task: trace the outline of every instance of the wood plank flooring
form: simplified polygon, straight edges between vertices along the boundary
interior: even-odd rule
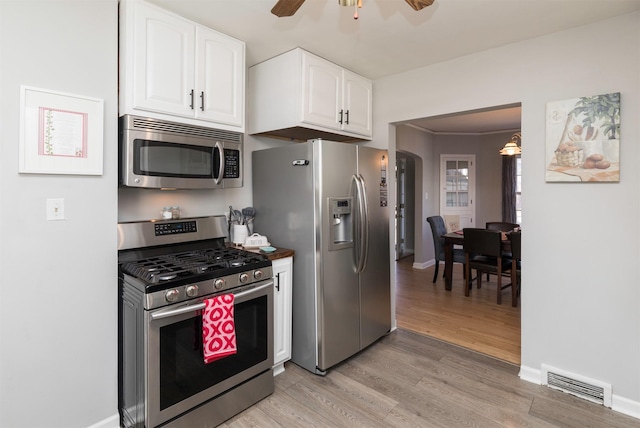
[[[391,333],[360,353],[333,368],[323,377],[311,373],[290,362],[285,363],[286,371],[275,378],[275,393],[221,425],[229,428],[252,427],[534,427],[640,427],[640,421],[604,407],[546,387],[532,384],[518,378],[518,366],[440,340],[399,329]]]
[[[477,289],[475,284],[469,297],[464,297],[462,264],[454,264],[452,291],[445,290],[443,275],[444,265],[440,267],[439,277],[435,284],[432,283],[434,268],[420,269],[413,269],[413,255],[396,262],[396,318],[398,327],[440,339],[519,365],[521,361],[521,346],[520,303],[515,309],[511,305],[511,288],[503,290],[503,305],[496,304],[497,288],[496,277],[491,275],[489,283],[483,277],[482,288]],[[507,277],[502,281],[511,282]]]

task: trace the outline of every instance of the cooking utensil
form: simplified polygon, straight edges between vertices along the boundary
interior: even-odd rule
[[[247,208],[243,208],[242,213],[245,219],[245,223],[247,224],[249,231],[250,235],[251,233],[252,235],[253,231],[252,223],[255,217],[256,213],[256,209],[253,207],[245,207]]]
[[[237,225],[238,224],[244,224],[243,216],[242,215],[241,211],[237,210],[234,210],[234,217]]]

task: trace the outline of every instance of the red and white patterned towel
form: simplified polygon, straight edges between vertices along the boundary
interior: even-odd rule
[[[209,363],[221,358],[237,353],[234,318],[234,294],[225,294],[204,300],[205,306],[202,316],[203,324],[203,340],[204,362]]]

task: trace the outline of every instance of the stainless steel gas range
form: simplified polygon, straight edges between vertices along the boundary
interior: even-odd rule
[[[119,297],[119,408],[122,427],[213,427],[273,393],[273,286],[271,261],[264,256],[225,246],[226,218],[222,216],[120,223],[118,227]],[[204,360],[203,313],[206,304],[217,296],[232,298],[235,353],[209,362]]]

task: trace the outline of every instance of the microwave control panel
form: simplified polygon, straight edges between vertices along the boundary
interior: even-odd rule
[[[224,173],[223,178],[240,178],[240,151],[231,149],[224,149],[224,154],[225,162]]]

